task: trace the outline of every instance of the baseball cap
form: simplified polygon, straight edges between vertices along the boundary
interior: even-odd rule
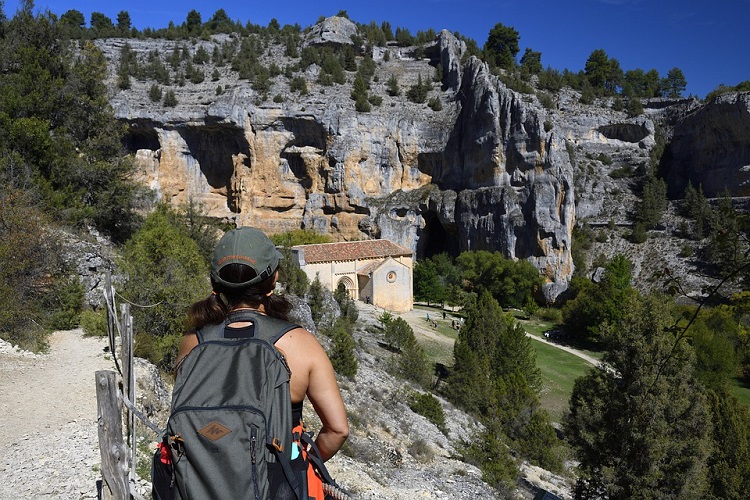
[[[219,241],[213,253],[211,274],[215,281],[227,287],[234,288],[244,288],[260,282],[269,277],[277,268],[282,255],[268,237],[260,230],[250,227],[240,227],[226,232]],[[247,282],[235,283],[226,281],[220,277],[219,273],[222,268],[229,264],[244,264],[255,270],[257,276]]]

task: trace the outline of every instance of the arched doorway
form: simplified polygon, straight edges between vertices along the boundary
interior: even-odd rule
[[[336,287],[338,288],[342,283],[347,290],[348,296],[352,299],[357,300],[357,291],[354,283],[351,278],[347,276],[342,276],[338,281]]]

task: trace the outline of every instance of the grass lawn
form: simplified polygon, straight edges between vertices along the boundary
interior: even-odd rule
[[[549,412],[553,421],[560,422],[564,411],[567,408],[575,379],[586,374],[592,365],[577,356],[540,342],[532,341],[532,345],[535,349],[537,354],[537,367],[541,370],[542,384],[540,394],[541,406]]]
[[[750,386],[746,385],[743,381],[737,379],[733,379],[732,390],[733,394],[737,397],[740,402],[747,407],[750,408]]]

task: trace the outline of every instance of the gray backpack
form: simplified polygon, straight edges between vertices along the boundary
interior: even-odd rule
[[[270,498],[267,463],[279,461],[296,496],[302,498],[302,486],[290,466],[289,457],[292,444],[292,415],[289,383],[290,371],[282,354],[273,344],[297,325],[248,311],[231,313],[223,324],[207,326],[198,331],[199,344],[184,359],[177,375],[173,391],[172,408],[165,435],[170,441],[173,469],[174,499],[205,499],[248,498],[260,500]],[[225,328],[228,323],[250,320],[253,324],[252,336],[236,337],[237,331]]]

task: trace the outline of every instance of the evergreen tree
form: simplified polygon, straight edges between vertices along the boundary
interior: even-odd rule
[[[412,102],[420,104],[424,103],[426,99],[428,93],[432,86],[428,83],[423,82],[421,75],[420,73],[418,76],[418,82],[411,86],[407,92],[407,98]]]
[[[149,92],[149,97],[152,102],[157,102],[161,101],[162,97],[162,92],[161,87],[155,84],[154,84],[150,87]]]
[[[575,299],[567,303],[563,309],[563,316],[566,331],[571,332],[578,336],[597,341],[606,341],[604,325],[619,322],[624,314],[622,304],[626,303],[635,292],[631,285],[631,264],[629,260],[619,253],[606,265],[604,276],[601,281],[584,288]]]
[[[750,410],[739,402],[735,396],[725,390],[709,391],[708,402],[711,413],[713,448],[708,458],[709,478],[710,498],[721,499],[744,499],[750,489],[750,424]]]
[[[128,11],[123,10],[118,13],[117,18],[117,30],[121,36],[129,36],[131,28],[131,19]]]
[[[330,335],[332,339],[332,344],[329,353],[329,357],[335,371],[337,373],[348,378],[353,378],[356,374],[358,370],[358,361],[354,353],[355,343],[349,330],[350,324],[346,318],[338,318],[334,324]]]
[[[562,466],[554,456],[555,441],[554,432],[539,406],[538,393],[541,383],[541,375],[536,365],[535,352],[523,328],[511,317],[504,314],[498,304],[487,291],[480,293],[476,303],[468,307],[467,320],[461,329],[454,347],[454,368],[448,380],[448,395],[456,404],[479,417],[484,425],[495,432],[501,432],[517,449],[524,450],[527,456],[536,462],[557,469]]]
[[[322,284],[318,274],[312,282],[309,287],[307,295],[307,302],[310,307],[312,318],[316,325],[319,323],[323,316],[324,310],[324,293]]]
[[[400,90],[397,79],[395,75],[396,74],[392,74],[387,82],[387,92],[389,95],[394,97],[400,95]]]
[[[662,83],[662,87],[667,97],[674,98],[682,97],[682,95],[686,89],[687,85],[686,79],[683,73],[679,68],[676,67],[669,70],[667,76]]]
[[[693,377],[693,354],[689,346],[671,330],[674,321],[670,303],[660,297],[651,296],[641,299],[634,296],[618,305],[624,313],[620,320],[603,326],[610,347],[601,365],[576,381],[570,403],[570,412],[565,418],[565,433],[575,451],[581,473],[577,496],[615,498],[705,498],[707,487],[706,460],[710,447],[707,423],[709,419],[705,393]]]
[[[666,183],[661,179],[649,174],[644,181],[640,200],[636,203],[636,213],[635,217],[636,221],[642,223],[648,229],[653,229],[659,224],[664,213],[668,207],[667,192]]]
[[[207,296],[210,291],[206,278],[208,265],[197,244],[191,237],[182,217],[174,210],[161,204],[146,219],[143,225],[125,245],[121,265],[128,279],[121,293],[130,302],[144,307],[137,307],[132,310],[136,335],[135,355],[149,359],[163,370],[170,370],[177,354],[177,347],[184,333],[186,316],[189,306],[196,301]]]
[[[511,69],[515,63],[515,58],[519,51],[519,35],[518,31],[511,27],[506,27],[501,23],[497,23],[490,31],[484,46],[484,52],[488,60],[492,62],[497,67],[505,69]]]

